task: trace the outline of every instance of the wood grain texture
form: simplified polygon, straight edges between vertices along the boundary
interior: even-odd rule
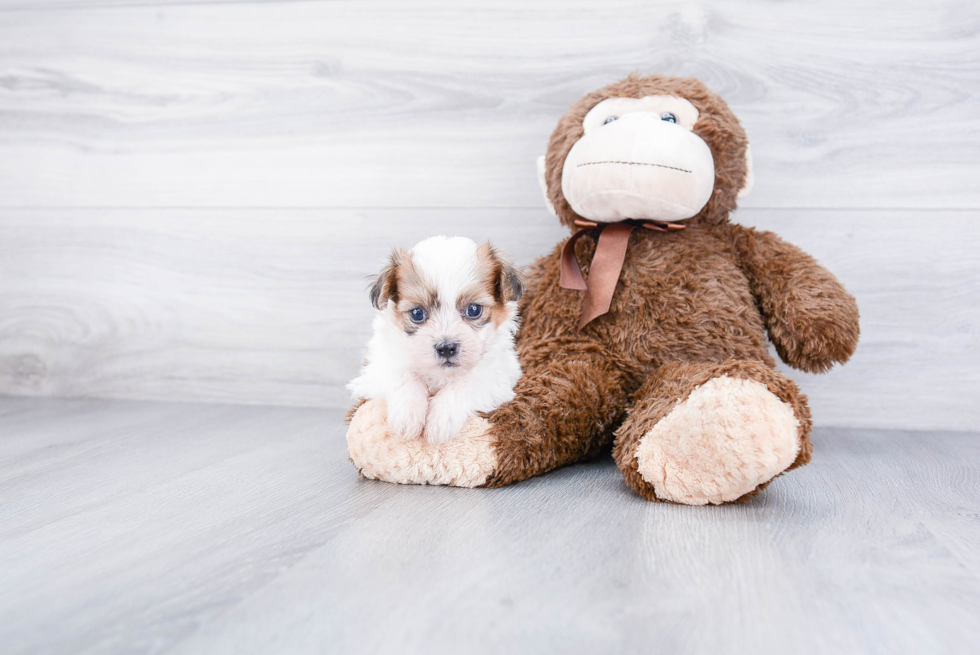
[[[762,496],[743,506],[689,507],[645,502],[628,491],[609,457],[499,490],[404,487],[359,479],[347,459],[339,411],[310,409],[0,398],[0,639],[4,653],[462,653],[815,653],[975,653],[980,639],[980,561],[975,546],[980,536],[980,441],[976,434],[822,429],[816,431],[814,463],[775,481]]]
[[[420,3],[341,0],[275,3],[138,0],[0,0],[0,393],[159,399],[341,407],[367,337],[370,312],[361,290],[385,251],[442,231],[490,239],[525,263],[551,248],[564,232],[543,212],[533,164],[559,116],[581,94],[635,70],[699,76],[729,101],[752,138],[758,184],[738,219],[773,229],[818,256],[857,294],[863,315],[863,340],[853,363],[825,377],[792,373],[811,397],[818,425],[973,429],[979,419],[978,274],[976,220],[980,194],[980,11],[970,0],[845,2],[679,1],[550,2],[427,0]]]
[[[698,76],[729,101],[753,140],[759,185],[746,207],[980,208],[980,10],[974,0],[781,3],[751,0],[699,2],[630,0],[533,3],[432,0],[411,3],[338,0],[281,4],[6,0],[0,8],[0,55],[0,204],[9,207],[539,207],[534,164],[560,114],[580,95],[634,70]]]
[[[492,241],[524,264],[550,249],[566,234],[544,210],[114,210],[0,210],[0,393],[342,407],[349,401],[342,386],[356,374],[373,315],[366,294],[367,281],[394,244],[408,246],[433,233],[455,233]],[[818,257],[857,296],[862,318],[862,340],[852,362],[824,376],[790,372],[811,399],[817,424],[867,427],[971,429],[980,421],[980,349],[978,343],[980,276],[980,222],[976,212],[932,212],[925,230],[921,211],[742,210],[737,217],[742,223],[775,231]]]
[[[143,210],[109,211],[1,211],[0,229],[0,325],[0,393],[198,400],[340,407],[348,401],[343,385],[355,375],[370,329],[372,310],[367,294],[369,276],[376,274],[394,245],[410,246],[435,232],[460,233],[480,240],[488,238],[523,263],[560,239],[564,230],[544,212],[479,210],[320,211]]]

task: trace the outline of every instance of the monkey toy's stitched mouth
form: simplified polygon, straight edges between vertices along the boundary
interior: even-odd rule
[[[577,167],[605,164],[627,165],[646,166],[652,166],[687,173],[692,173],[692,171],[687,169],[655,163],[608,160],[604,161],[599,161],[582,163],[577,165]]]

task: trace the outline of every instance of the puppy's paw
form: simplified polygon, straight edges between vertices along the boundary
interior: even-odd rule
[[[392,433],[398,438],[404,440],[413,440],[418,438],[423,430],[425,422],[425,414],[420,416],[416,413],[407,413],[404,415],[389,415],[389,426]]]
[[[443,444],[458,436],[464,425],[470,417],[470,413],[464,410],[460,410],[454,399],[447,395],[438,394],[430,400],[424,431],[424,438],[431,444]]]
[[[351,460],[363,477],[403,484],[427,484],[472,487],[483,485],[497,468],[497,456],[488,420],[476,416],[467,422],[458,437],[445,444],[433,445],[422,439],[410,441],[397,440],[391,432],[384,401],[370,400],[361,405],[353,415],[347,435],[347,443]]]
[[[418,439],[425,425],[428,409],[428,394],[426,388],[413,385],[406,385],[391,394],[387,400],[389,429],[397,437],[404,440]]]

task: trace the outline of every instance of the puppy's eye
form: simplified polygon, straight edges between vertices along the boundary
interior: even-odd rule
[[[673,113],[667,112],[661,115],[661,119],[664,121],[677,124],[677,119]]]
[[[615,121],[618,118],[615,116],[609,116],[604,120],[603,125],[605,125]]]
[[[424,309],[420,308],[414,308],[409,312],[409,316],[411,320],[415,323],[422,323],[426,318],[426,313]]]
[[[473,319],[478,318],[482,315],[483,308],[480,304],[471,304],[466,307],[465,313],[466,317]]]

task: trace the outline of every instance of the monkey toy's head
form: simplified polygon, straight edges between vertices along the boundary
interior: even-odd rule
[[[546,155],[538,159],[539,179],[551,208],[564,224],[572,228],[576,219],[605,223],[629,219],[643,219],[673,222],[691,219],[714,223],[725,222],[737,199],[748,193],[752,183],[751,159],[746,134],[726,103],[695,78],[633,75],[585,96],[572,105],[553,132]]]

